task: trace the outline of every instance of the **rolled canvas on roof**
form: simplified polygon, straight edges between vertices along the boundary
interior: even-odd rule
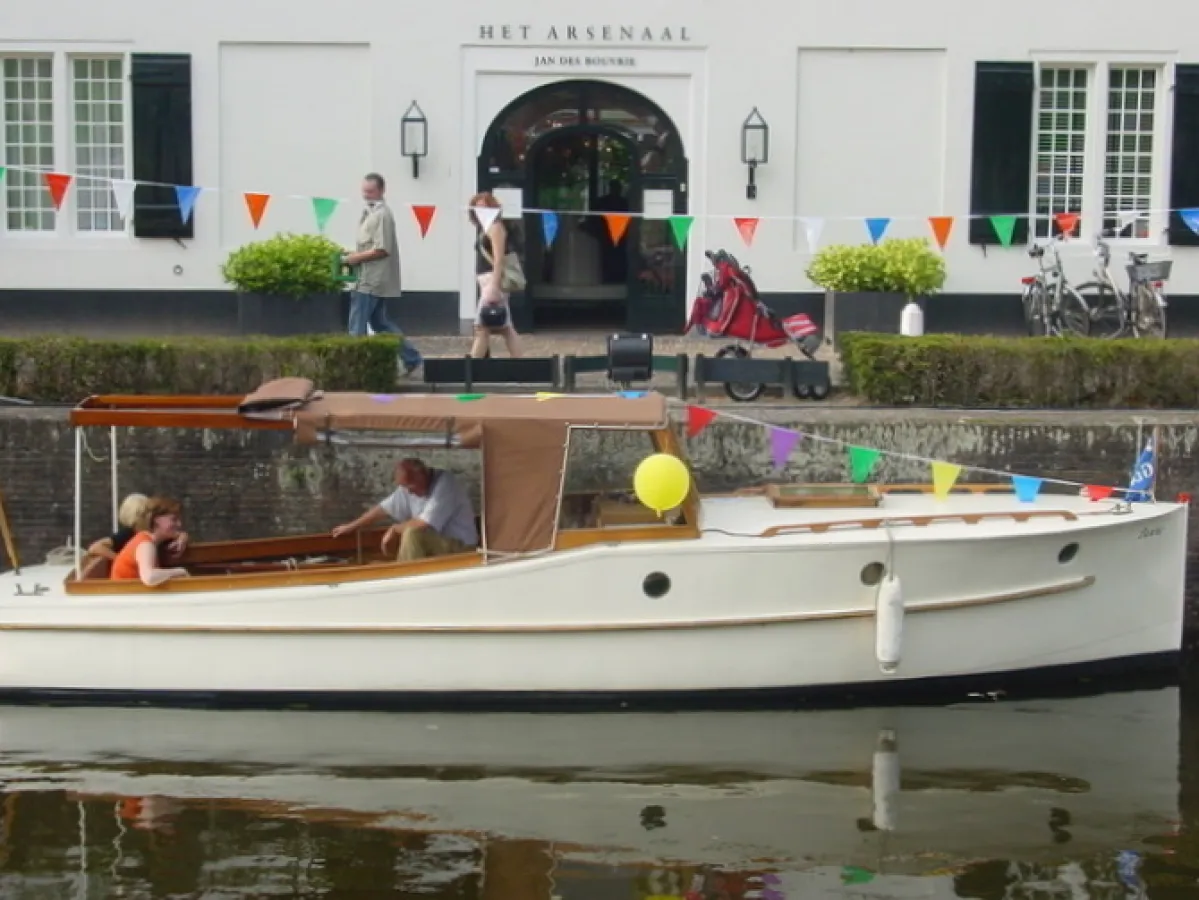
[[[311,380],[297,377],[277,379],[266,383],[242,400],[238,407],[239,414],[248,415],[270,411],[299,408],[313,398],[315,385]]]

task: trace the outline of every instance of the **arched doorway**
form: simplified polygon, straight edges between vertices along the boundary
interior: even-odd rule
[[[678,129],[660,108],[641,94],[619,85],[600,81],[570,80],[544,85],[517,98],[496,116],[485,135],[478,163],[479,190],[519,189],[527,212],[523,218],[522,239],[528,287],[523,295],[512,298],[513,316],[519,329],[621,328],[658,333],[681,332],[686,314],[686,257],[675,243],[668,216],[687,213],[687,163]],[[633,213],[624,237],[614,244],[602,213]],[[552,242],[546,242],[542,209],[557,213],[557,233]]]

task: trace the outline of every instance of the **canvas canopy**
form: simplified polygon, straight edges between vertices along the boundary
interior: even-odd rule
[[[548,549],[553,541],[570,427],[652,430],[669,427],[666,403],[662,395],[650,393],[638,397],[569,395],[542,397],[507,395],[381,395],[316,391],[311,380],[291,378],[269,382],[242,400],[237,412],[248,418],[286,418],[295,422],[297,441],[308,443],[319,441],[322,432],[353,431],[399,431],[454,434],[466,445],[480,448],[483,453],[483,528],[488,551],[527,552]]]

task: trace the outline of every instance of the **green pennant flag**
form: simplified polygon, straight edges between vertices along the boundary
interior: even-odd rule
[[[860,867],[852,866],[843,867],[841,878],[844,885],[868,883],[874,879],[874,874],[868,870]]]
[[[318,231],[323,234],[324,233],[328,222],[338,205],[339,200],[328,198],[315,197],[311,198],[313,210],[316,220]]]
[[[677,245],[680,250],[684,249],[687,241],[688,235],[694,220],[693,216],[679,215],[672,215],[669,220],[672,232]]]
[[[486,395],[478,393],[464,393],[456,396],[456,400],[465,402],[476,401],[484,399]]]
[[[1012,215],[996,215],[990,217],[990,221],[997,236],[1003,246],[1008,248],[1012,244],[1017,217]]]
[[[0,166],[0,181],[3,180],[6,173],[6,166]]]
[[[881,451],[876,449],[854,446],[850,446],[848,449],[851,472],[851,479],[853,483],[861,483],[867,480],[881,456]]]

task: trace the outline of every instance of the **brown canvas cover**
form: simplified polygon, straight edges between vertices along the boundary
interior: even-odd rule
[[[262,413],[300,408],[312,399],[316,393],[314,383],[308,379],[297,377],[288,377],[267,382],[242,400],[238,407],[239,414],[251,416],[256,413]]]

